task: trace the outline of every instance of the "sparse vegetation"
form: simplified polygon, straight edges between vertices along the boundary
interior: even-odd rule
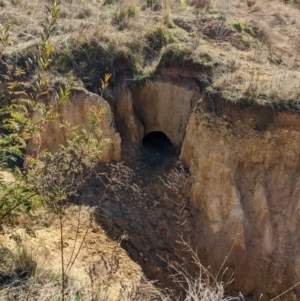
[[[30,300],[106,300],[111,278],[118,264],[117,255],[106,264],[103,274],[91,268],[89,283],[78,283],[67,274],[76,259],[81,247],[66,260],[64,253],[64,229],[65,201],[72,196],[76,196],[80,188],[91,176],[107,141],[102,139],[100,126],[101,110],[94,106],[90,115],[91,128],[72,128],[67,124],[62,124],[68,134],[66,143],[54,154],[38,149],[34,157],[23,156],[29,139],[39,140],[39,134],[47,123],[59,117],[59,108],[71,93],[70,82],[102,95],[110,80],[113,87],[118,71],[130,74],[130,80],[152,78],[161,68],[173,64],[191,62],[206,75],[200,86],[209,94],[234,102],[242,101],[247,103],[266,106],[279,106],[300,111],[300,46],[298,12],[299,1],[273,1],[272,7],[265,1],[234,1],[200,0],[178,1],[144,1],[140,3],[134,0],[70,1],[60,4],[63,11],[62,19],[58,22],[59,4],[54,0],[44,20],[41,7],[48,1],[10,0],[0,0],[0,24],[2,30],[0,60],[1,81],[0,86],[0,158],[1,168],[6,168],[15,173],[15,182],[6,183],[0,178],[0,232],[16,223],[19,218],[25,216],[33,221],[36,217],[36,209],[43,206],[60,220],[61,274],[46,270],[39,266],[26,248],[20,246],[15,254],[8,249],[2,248],[3,259],[0,263],[0,297],[5,296],[6,300],[24,300],[24,295]],[[239,300],[239,297],[226,297],[224,282],[216,280],[193,253],[194,262],[199,269],[197,276],[189,275],[184,267],[170,262],[169,267],[175,274],[174,281],[183,287],[184,295],[178,296],[156,289],[153,284],[144,279],[130,286],[122,283],[118,293],[118,300],[140,301],[144,300],[219,301]],[[56,96],[55,106],[44,101],[46,95]],[[123,61],[118,68],[113,64],[118,60]],[[57,80],[61,75],[66,82]],[[27,233],[33,233],[28,225]],[[37,38],[41,40],[35,48]],[[53,37],[54,45],[49,42]]]
[[[138,2],[131,0],[124,1],[84,2],[62,3],[62,10],[68,17],[61,19],[58,31],[59,35],[67,34],[68,38],[56,42],[54,51],[58,64],[53,64],[51,70],[53,77],[57,76],[57,72],[62,73],[71,78],[78,84],[83,84],[90,90],[94,90],[99,77],[97,73],[107,68],[107,62],[117,58],[125,58],[129,63],[136,78],[144,78],[156,71],[164,54],[163,48],[176,41],[178,52],[182,49],[184,59],[202,64],[203,53],[209,53],[211,58],[210,64],[220,66],[211,79],[212,86],[207,88],[209,93],[228,89],[221,97],[237,102],[241,98],[261,104],[265,96],[260,94],[259,90],[255,91],[255,77],[259,78],[264,77],[268,87],[266,104],[273,103],[293,107],[299,100],[297,94],[287,98],[288,91],[297,91],[297,79],[285,83],[286,93],[281,93],[283,87],[277,88],[278,74],[293,74],[293,78],[298,77],[299,67],[299,60],[297,39],[295,35],[299,27],[296,9],[274,0],[271,7],[266,1],[255,1],[248,7],[247,2],[231,1],[191,1],[184,4],[178,1],[166,1],[162,3],[153,1]],[[27,16],[29,21],[22,20],[22,24],[31,24],[23,38],[33,39],[37,34],[36,27],[42,15],[37,8],[33,25],[32,15]],[[229,64],[232,51],[223,51],[223,42],[231,44],[240,67],[233,75]],[[241,78],[246,85],[236,93],[227,88],[228,81],[235,85],[234,78]],[[9,52],[16,52],[15,43],[23,39],[12,37]],[[24,1],[21,6],[30,11],[36,4]],[[7,20],[7,14],[1,14],[0,21]],[[270,76],[264,76],[264,69],[270,69]],[[221,79],[229,74],[231,79],[225,81]],[[154,9],[157,5],[162,5],[160,10]],[[256,75],[249,78],[253,70]],[[18,10],[20,6],[13,6]],[[187,50],[191,54],[187,57]],[[83,62],[87,66],[82,68]]]
[[[29,250],[19,245],[15,253],[3,248],[0,251],[2,258],[0,265],[0,299],[10,301],[21,301],[25,298],[30,301],[37,300],[61,300],[61,275],[50,268],[46,268],[38,265],[35,260],[39,257],[38,254],[34,254]],[[65,287],[65,292],[66,300],[81,301],[100,301],[108,300],[112,284],[119,269],[120,251],[120,247],[116,246],[112,256],[107,260],[101,259],[99,267],[91,267],[89,275],[90,280],[80,282],[78,279],[70,277],[66,278]],[[114,291],[115,301],[168,301],[170,300],[164,293],[159,291],[153,284],[141,276],[140,280],[133,283],[120,280],[120,284],[118,289]],[[47,257],[42,260],[47,261]]]
[[[70,89],[59,88],[59,96],[55,104],[48,104],[43,101],[48,89],[45,72],[51,62],[52,45],[49,40],[51,35],[55,29],[58,17],[59,8],[57,3],[54,0],[51,7],[47,7],[47,14],[37,49],[37,54],[34,63],[29,59],[26,62],[26,68],[19,67],[8,59],[5,59],[6,49],[9,44],[10,27],[9,22],[5,24],[3,31],[3,35],[0,39],[3,49],[4,56],[0,59],[1,67],[5,70],[1,77],[1,84],[6,88],[0,91],[0,95],[2,102],[2,106],[0,110],[0,135],[1,139],[0,164],[1,168],[6,167],[15,162],[23,158],[23,153],[26,149],[26,145],[30,139],[37,139],[45,124],[57,117],[57,107],[65,101],[70,93]],[[12,185],[1,181],[1,206],[0,213],[1,229],[4,224],[13,223],[19,216],[19,212],[27,212],[29,216],[31,210],[35,205],[38,195],[31,190],[32,186],[23,175],[20,169],[16,167],[17,175],[15,183]],[[36,66],[35,79],[31,82],[25,80],[25,76],[34,69],[35,62]]]
[[[51,62],[52,46],[49,40],[56,27],[59,13],[59,4],[53,0],[50,7],[46,6],[47,13],[40,41],[37,46],[37,54],[35,60],[36,66],[28,58],[26,71],[2,57],[0,62],[9,75],[2,75],[2,83],[7,89],[0,91],[3,104],[1,108],[1,145],[0,162],[2,167],[23,157],[23,153],[29,140],[36,139],[38,144],[35,157],[25,156],[23,170],[16,168],[18,175],[13,184],[0,181],[1,187],[0,228],[2,233],[4,227],[14,223],[22,213],[26,213],[31,218],[31,210],[38,205],[43,205],[59,217],[60,223],[61,267],[61,300],[65,300],[66,288],[66,274],[68,270],[74,263],[80,248],[69,258],[69,262],[65,266],[64,247],[64,226],[63,221],[64,207],[62,203],[69,197],[76,194],[79,188],[89,177],[94,167],[99,161],[103,149],[98,138],[102,135],[99,123],[101,112],[100,108],[92,108],[90,119],[90,129],[71,128],[64,124],[67,129],[66,146],[61,145],[59,151],[53,154],[47,151],[40,152],[41,143],[40,134],[45,124],[57,118],[58,107],[68,98],[71,89],[59,86],[58,98],[51,103],[43,100],[48,94],[47,80],[45,72]],[[5,52],[9,42],[9,22],[4,26],[3,35],[0,41]],[[22,269],[21,264],[26,264],[25,271],[28,267],[27,253],[23,250],[18,258],[22,261],[13,260],[17,266],[14,270]],[[25,83],[20,81],[20,77],[31,71],[35,66],[36,68],[34,83]],[[110,76],[105,76],[102,86],[102,91],[107,87]],[[18,272],[16,276],[20,277],[23,275]],[[32,268],[28,273],[33,274]]]
[[[186,251],[192,253],[193,263],[197,268],[197,274],[194,276],[188,273],[183,266],[178,265],[175,261],[168,264],[174,283],[182,287],[185,294],[180,294],[157,289],[152,282],[141,276],[139,280],[135,283],[128,282],[120,280],[121,284],[119,290],[114,292],[115,298],[112,300],[121,301],[220,301],[240,300],[240,297],[232,297],[226,296],[225,291],[226,283],[215,279],[209,270],[202,265],[196,253],[185,243]],[[34,254],[20,244],[19,245],[15,254],[6,249],[0,249],[3,259],[0,266],[0,296],[6,300],[23,300],[24,296],[29,300],[60,300],[61,276],[50,269],[46,269],[37,265]],[[110,258],[106,260],[102,259],[101,264],[97,267],[91,267],[89,273],[90,281],[84,282],[79,282],[69,276],[66,280],[65,289],[65,295],[68,300],[100,301],[109,299],[109,292],[111,284],[119,269],[120,247],[116,246]]]

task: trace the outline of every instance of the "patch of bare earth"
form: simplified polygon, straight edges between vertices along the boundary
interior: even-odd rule
[[[91,214],[93,209],[83,206],[79,207],[74,205],[67,209],[63,219],[63,244],[65,269],[67,269],[67,274],[78,287],[81,287],[87,296],[94,294],[106,300],[117,300],[123,294],[125,289],[129,293],[137,287],[142,280],[142,275],[141,268],[129,258],[125,251],[120,246],[120,242],[111,240],[106,234],[104,230],[91,221]],[[39,269],[43,269],[55,275],[61,274],[61,255],[60,232],[60,224],[57,217],[52,216],[49,227],[42,226],[34,227],[35,237],[31,237],[25,234],[23,229],[8,231],[7,234],[0,237],[0,244],[14,252],[17,248],[15,241],[10,238],[13,235],[19,235],[22,240],[22,246],[31,254],[36,262]]]

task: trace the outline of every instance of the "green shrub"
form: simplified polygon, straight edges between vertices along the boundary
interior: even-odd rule
[[[58,20],[59,8],[57,2],[53,0],[51,6],[47,7],[47,13],[38,45],[37,46],[37,53],[34,64],[30,58],[26,62],[26,68],[18,66],[7,57],[1,60],[0,65],[4,72],[0,74],[0,83],[4,83],[7,88],[0,91],[1,106],[0,111],[0,167],[4,168],[18,160],[24,159],[24,153],[28,142],[32,137],[37,137],[45,124],[58,117],[57,107],[65,101],[71,92],[70,89],[65,89],[59,86],[59,97],[56,105],[46,104],[41,101],[47,93],[48,88],[46,70],[52,62],[52,46],[49,40],[51,35],[55,29]],[[0,231],[2,230],[1,226],[5,224],[11,224],[18,219],[20,212],[27,213],[28,217],[38,198],[36,194],[31,191],[32,185],[28,183],[25,177],[19,169],[16,178],[16,183],[13,185],[8,185],[0,179]],[[6,53],[6,49],[9,44],[9,22],[4,27],[0,40],[0,55]],[[30,70],[34,70],[35,75],[32,82],[26,81],[26,75],[29,74]],[[35,120],[31,117],[36,115]],[[11,76],[8,76],[8,69]],[[32,67],[36,65],[36,70]]]

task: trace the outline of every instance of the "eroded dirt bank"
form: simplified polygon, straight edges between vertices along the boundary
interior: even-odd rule
[[[121,203],[105,202],[104,207],[113,217],[99,217],[99,222],[106,227],[111,235],[116,237],[124,232],[126,237],[123,244],[133,258],[140,263],[147,274],[156,279],[165,279],[164,264],[159,257],[177,260],[183,255],[175,241],[181,233],[193,248],[197,248],[202,262],[212,267],[213,271],[217,273],[225,258],[229,255],[225,265],[229,268],[228,273],[234,272],[234,281],[230,288],[252,296],[264,295],[264,300],[269,300],[298,282],[300,278],[299,255],[300,248],[299,223],[299,212],[300,128],[300,119],[297,113],[248,104],[234,104],[205,96],[202,92],[201,73],[192,70],[187,77],[188,72],[174,68],[164,70],[153,80],[135,87],[117,87],[110,101],[114,109],[117,126],[127,147],[122,159],[135,171],[135,179],[143,191],[142,198],[132,198],[128,195],[124,195]],[[171,195],[175,203],[166,202],[163,196],[165,192],[170,193],[158,182],[161,175],[169,172],[176,165],[152,168],[148,165],[151,160],[151,154],[145,155],[140,149],[143,137],[153,131],[161,131],[167,135],[180,154],[180,158],[189,169],[191,174],[187,183],[179,195]],[[299,300],[300,292],[295,288],[285,295],[281,300]],[[141,163],[141,156],[146,158],[145,165]],[[128,152],[128,144],[132,148]]]
[[[189,272],[195,271],[190,256],[178,241],[181,237],[196,250],[203,264],[211,267],[214,274],[228,266],[224,280],[233,272],[235,281],[227,288],[236,292],[240,291],[251,300],[258,300],[260,294],[264,295],[263,300],[270,300],[298,282],[300,278],[299,254],[300,248],[299,220],[300,142],[300,118],[298,113],[244,103],[234,104],[204,94],[207,70],[196,67],[175,66],[162,69],[152,80],[133,84],[127,80],[126,70],[117,76],[116,84],[109,87],[104,96],[111,108],[94,94],[81,92],[78,96],[74,94],[68,104],[72,111],[66,106],[64,113],[75,125],[83,123],[85,119],[83,107],[102,102],[106,110],[105,129],[113,144],[114,151],[109,158],[119,159],[120,147],[119,131],[122,141],[122,163],[100,165],[98,171],[102,176],[90,181],[81,194],[80,200],[86,205],[96,207],[95,219],[111,238],[119,241],[150,279],[158,279],[161,287],[175,287],[169,276],[168,262],[175,261],[185,266]],[[281,300],[300,300],[300,290],[293,288]],[[178,164],[178,159],[182,160],[184,166]],[[48,133],[57,133],[50,128]]]
[[[263,293],[266,301],[299,281],[299,199],[299,149],[300,137],[299,132],[300,120],[298,115],[285,112],[278,112],[265,108],[242,107],[219,103],[216,114],[208,113],[204,102],[190,118],[180,158],[190,166],[192,187],[190,191],[190,200],[200,212],[196,227],[195,243],[198,247],[208,249],[206,261],[217,269],[233,245],[232,252],[226,264],[235,272],[234,288],[245,291],[252,291],[256,294]],[[286,295],[286,300],[299,300],[299,292],[293,290],[290,295]]]

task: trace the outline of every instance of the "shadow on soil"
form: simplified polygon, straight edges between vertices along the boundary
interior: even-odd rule
[[[178,152],[172,145],[160,132],[155,132],[144,139],[144,146],[139,148],[128,143],[122,146],[122,163],[100,164],[97,170],[98,176],[91,180],[81,193],[80,199],[85,204],[95,207],[95,219],[104,229],[111,238],[120,241],[122,247],[126,249],[131,258],[141,266],[146,277],[152,280],[158,280],[159,285],[163,287],[172,287],[172,280],[168,278],[167,262],[174,261],[183,263],[181,247],[177,242],[182,234],[188,241],[193,229],[192,222],[193,211],[195,211],[182,191],[189,175],[186,168],[178,162]]]
[[[122,147],[122,156],[123,162],[100,164],[96,170],[97,176],[89,181],[88,185],[82,190],[79,200],[83,204],[95,207],[95,220],[113,240],[117,240],[133,260],[139,264],[147,278],[151,280],[157,280],[158,287],[176,290],[182,290],[179,286],[175,284],[168,269],[168,263],[177,262],[191,275],[199,270],[193,263],[192,255],[178,242],[182,237],[188,243],[192,249],[196,250],[197,235],[201,235],[201,230],[195,231],[197,223],[201,217],[201,213],[193,207],[188,198],[188,193],[190,189],[188,169],[178,161],[178,152],[164,136],[155,132],[144,140],[144,147],[136,147],[129,143],[125,143]],[[198,254],[205,263],[207,250],[198,248]],[[254,296],[244,300],[257,300]],[[162,139],[157,147],[157,139]],[[233,294],[238,292],[229,292]]]

